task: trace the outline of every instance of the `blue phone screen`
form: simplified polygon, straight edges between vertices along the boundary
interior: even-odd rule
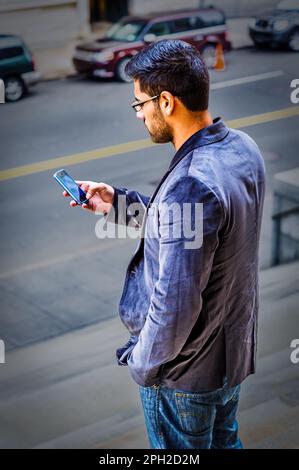
[[[83,202],[87,202],[86,199],[86,193],[81,189],[70,175],[66,172],[61,170],[57,175],[58,179],[62,182],[66,189],[69,193],[78,203],[82,204]]]

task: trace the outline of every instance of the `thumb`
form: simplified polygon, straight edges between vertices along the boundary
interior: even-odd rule
[[[102,190],[106,188],[105,184],[99,183],[98,184],[92,185],[90,185],[86,193],[87,200],[94,196],[95,193]]]

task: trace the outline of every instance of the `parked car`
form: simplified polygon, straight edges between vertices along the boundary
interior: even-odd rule
[[[33,57],[30,51],[24,42],[20,37],[13,35],[6,35],[0,34],[0,78],[4,81],[5,89],[5,100],[11,102],[21,99],[28,90],[30,86],[36,84],[40,79],[40,74],[35,69],[35,65]]]
[[[78,73],[102,77],[115,77],[121,81],[129,81],[125,73],[125,66],[132,56],[148,44],[154,41],[164,39],[181,39],[194,45],[201,53],[208,66],[211,67],[215,64],[216,46],[220,41],[224,50],[231,50],[231,43],[229,39],[225,15],[221,10],[212,7],[208,8],[170,13],[149,14],[144,16],[129,16],[122,19],[111,28],[105,37],[91,42],[77,45],[73,58],[74,67]]]
[[[272,46],[273,47],[281,46],[288,47],[290,50],[298,52],[299,50],[299,0],[282,0],[277,6],[273,13],[256,18],[253,19],[249,25],[249,33],[255,45],[258,47]]]

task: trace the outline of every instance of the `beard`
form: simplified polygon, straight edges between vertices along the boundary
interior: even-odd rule
[[[159,108],[154,114],[152,118],[152,122],[153,122],[151,129],[151,130],[146,126],[149,133],[152,141],[155,143],[165,143],[172,142],[173,140],[173,131],[171,126],[165,122],[164,118]]]

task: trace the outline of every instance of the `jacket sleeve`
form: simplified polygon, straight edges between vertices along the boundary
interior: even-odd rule
[[[201,311],[202,303],[202,293],[208,282],[213,262],[213,258],[219,242],[219,231],[223,222],[223,212],[222,207],[215,193],[207,186],[196,178],[187,176],[180,179],[166,191],[158,205],[159,228],[159,276],[155,284],[145,323],[141,331],[136,344],[127,357],[127,361],[132,377],[139,385],[150,386],[159,382],[163,365],[174,359],[178,356],[190,334]]]
[[[114,201],[112,207],[108,213],[106,217],[106,222],[111,222],[116,224],[127,225],[131,225],[139,228],[141,227],[146,208],[150,199],[150,198],[136,191],[129,190],[125,188],[119,188],[113,187],[115,192]]]

